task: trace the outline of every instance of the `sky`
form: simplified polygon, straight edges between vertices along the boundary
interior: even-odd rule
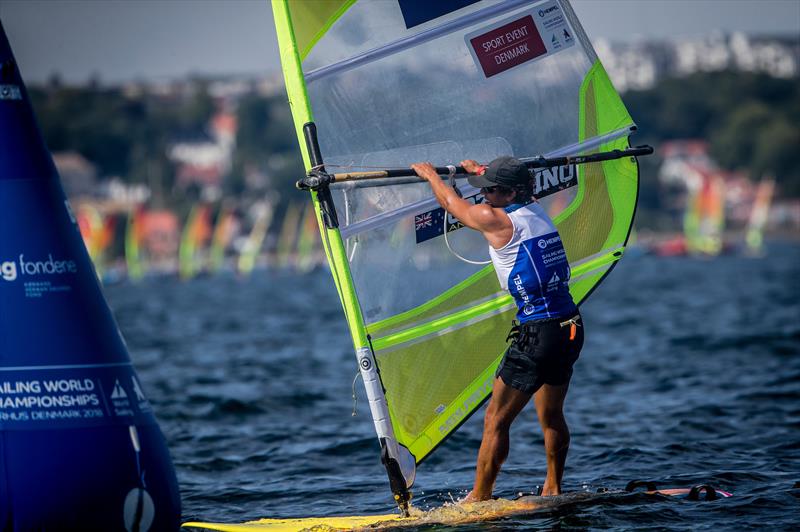
[[[24,77],[30,83],[44,82],[56,71],[67,83],[81,83],[94,76],[106,84],[134,80],[167,80],[182,77],[190,73],[215,75],[240,74],[265,75],[279,70],[279,60],[269,0],[0,0],[0,17]],[[800,41],[800,0],[573,0],[572,5],[591,39],[629,40],[637,37],[660,38],[704,35],[716,30],[763,35],[793,35]]]

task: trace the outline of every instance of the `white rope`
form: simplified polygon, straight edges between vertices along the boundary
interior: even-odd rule
[[[355,385],[356,387],[356,382],[361,375],[360,369],[356,374],[353,380],[352,385],[352,390],[353,408],[351,416],[355,417],[357,414],[357,399],[356,390]]]
[[[448,212],[444,209],[444,217],[443,226],[444,238],[447,248],[451,253],[453,255],[464,262],[475,265],[485,265],[491,263],[491,259],[487,261],[474,261],[466,258],[457,253],[451,246],[449,242],[447,234],[448,232]]]

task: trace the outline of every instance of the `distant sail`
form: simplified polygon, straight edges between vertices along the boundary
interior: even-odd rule
[[[627,148],[635,126],[566,0],[524,1],[385,2],[344,0],[323,2],[274,1],[273,7],[287,90],[306,167],[360,171],[406,166],[427,159],[439,166],[454,165],[467,158],[487,162],[500,155],[512,155],[530,162],[537,156],[576,156]],[[495,369],[506,347],[505,338],[516,310],[510,295],[501,289],[493,268],[464,263],[449,252],[441,237],[446,230],[450,242],[464,257],[487,258],[487,243],[477,232],[464,230],[440,209],[427,184],[414,180],[335,184],[311,194],[320,218],[323,244],[348,322],[393,492],[399,501],[406,499],[418,464],[477,409],[490,393]],[[584,300],[622,257],[632,222],[638,190],[638,164],[632,156],[597,163],[542,169],[535,174],[537,192],[578,184],[555,194],[564,206],[554,215],[573,269],[571,289],[577,303]],[[479,192],[460,179],[459,186],[467,199],[482,201]]]
[[[775,186],[775,182],[773,178],[764,178],[759,183],[757,187],[752,209],[745,233],[745,238],[747,246],[747,250],[750,255],[757,256],[763,254],[763,235],[764,229],[767,224]]]
[[[321,248],[320,235],[313,204],[309,203],[305,209],[302,218],[300,232],[297,243],[295,267],[297,271],[303,273],[311,271],[318,263],[317,251]]]
[[[723,233],[725,225],[725,189],[722,177],[712,172],[697,170],[697,179],[694,186],[690,185],[687,193],[686,208],[684,219],[684,229],[687,251],[692,254],[699,254],[711,256],[719,255],[723,248]]]
[[[109,242],[109,233],[103,216],[96,207],[88,203],[83,203],[78,206],[76,214],[76,220],[83,240],[98,277],[102,279],[102,274],[104,265],[102,259],[102,254]]]
[[[278,238],[278,242],[276,252],[276,265],[281,268],[285,268],[294,267],[297,255],[297,243],[301,220],[302,212],[302,206],[292,202],[285,211]]]
[[[210,217],[210,205],[194,205],[187,219],[181,239],[179,250],[179,267],[180,277],[185,280],[193,278],[204,269],[204,248],[212,233]]]
[[[146,264],[143,258],[143,243],[144,231],[143,224],[144,210],[143,206],[139,205],[133,208],[128,215],[125,237],[125,257],[126,261],[128,278],[133,281],[138,281],[144,277],[146,270]]]
[[[271,205],[265,203],[254,206],[255,219],[251,230],[240,253],[237,263],[237,268],[240,275],[250,275],[256,266],[273,214],[273,210]]]
[[[238,225],[236,217],[232,209],[223,205],[218,213],[209,253],[209,271],[213,273],[219,273],[225,266],[226,253],[236,235]]]

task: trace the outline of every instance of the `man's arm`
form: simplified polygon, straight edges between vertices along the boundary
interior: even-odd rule
[[[413,164],[411,168],[422,178],[428,181],[438,202],[444,209],[455,217],[466,226],[479,231],[489,240],[491,234],[507,229],[510,225],[510,221],[504,212],[502,217],[491,206],[484,204],[473,204],[459,197],[453,188],[444,183],[431,164],[426,162]],[[475,169],[481,168],[477,163]],[[471,168],[466,169],[472,173]]]

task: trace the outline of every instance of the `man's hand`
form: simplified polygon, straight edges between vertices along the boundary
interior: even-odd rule
[[[513,231],[513,225],[507,214],[500,209],[495,209],[486,203],[474,204],[463,199],[457,195],[453,188],[440,178],[433,166],[427,162],[421,162],[410,165],[416,174],[428,182],[439,204],[447,211],[468,227],[480,231],[492,247],[500,248],[510,240]],[[473,160],[467,160],[460,164],[473,174],[483,170],[483,167]]]
[[[485,172],[485,166],[481,165],[475,160],[463,160],[459,165],[465,169],[469,174],[477,175],[481,174]]]
[[[434,166],[429,162],[419,162],[411,165],[411,169],[415,171],[418,176],[430,182],[433,179],[440,179],[440,177],[437,173]]]

